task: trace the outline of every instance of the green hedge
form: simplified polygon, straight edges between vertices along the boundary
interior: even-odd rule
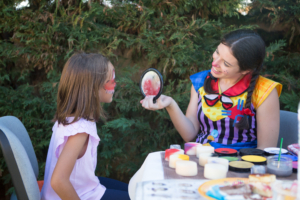
[[[299,50],[297,46],[290,42],[290,35],[284,35],[282,31],[275,32],[272,36],[261,28],[256,15],[250,14],[257,12],[256,7],[262,6],[256,2],[248,16],[242,16],[237,11],[240,1],[204,0],[174,0],[170,1],[152,0],[146,0],[127,2],[112,1],[113,7],[109,8],[96,1],[91,4],[78,1],[52,1],[32,0],[31,7],[16,10],[13,3],[6,1],[0,2],[0,59],[0,116],[12,115],[17,117],[23,122],[29,133],[38,159],[40,170],[39,179],[43,179],[45,162],[53,125],[51,121],[56,108],[56,94],[61,71],[66,60],[75,52],[79,50],[101,53],[109,57],[116,69],[117,89],[112,103],[103,105],[109,116],[108,120],[97,124],[99,135],[101,139],[98,155],[97,175],[110,177],[127,182],[132,175],[138,170],[148,153],[166,149],[171,144],[175,143],[184,144],[173,125],[166,111],[149,111],[142,108],[139,102],[142,98],[139,89],[139,78],[143,70],[150,67],[156,68],[162,72],[165,85],[163,93],[174,97],[184,113],[188,105],[191,85],[188,75],[210,68],[213,52],[218,44],[222,34],[238,28],[247,28],[256,29],[264,38],[267,44],[267,56],[263,73],[267,76],[284,84],[284,89],[281,99],[281,109],[296,111],[299,98],[298,92],[299,58]],[[0,167],[3,172],[2,180],[5,185],[11,182],[3,156],[0,156]],[[298,40],[299,36],[295,32],[292,40]],[[267,11],[263,10],[263,14],[268,15]]]

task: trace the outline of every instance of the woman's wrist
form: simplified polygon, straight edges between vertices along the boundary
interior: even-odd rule
[[[167,110],[169,110],[173,109],[176,103],[174,99],[172,97],[168,97],[170,98],[170,104],[167,106],[166,107]]]

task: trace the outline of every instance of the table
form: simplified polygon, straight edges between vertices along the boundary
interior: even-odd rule
[[[135,197],[138,200],[194,200],[207,200],[205,197],[201,196],[197,190],[198,190],[199,186],[203,184],[206,180],[186,179],[167,179],[165,180],[161,180],[141,182],[137,184],[136,192]]]
[[[145,181],[158,180],[163,180],[164,178],[163,168],[160,155],[162,151],[159,152],[149,153],[141,167],[134,175],[130,180],[129,182],[129,186],[128,191],[129,189],[129,195],[131,200],[135,200],[135,193],[137,183]]]
[[[137,200],[139,199],[135,199],[136,189],[137,184],[143,182],[147,181],[151,181],[164,180],[169,178],[171,177],[165,177],[164,171],[170,170],[174,170],[167,167],[165,161],[162,160],[161,153],[165,152],[163,151],[158,151],[160,152],[155,152],[148,154],[148,155],[141,167],[130,180],[129,185],[129,195],[131,200]],[[187,179],[191,178],[195,180],[195,179],[199,180],[203,183],[210,180],[204,178],[203,175],[203,167],[200,166],[198,169],[198,175],[195,177],[184,177],[177,175],[179,176],[175,178]],[[227,175],[227,177],[248,177],[249,173],[237,173],[229,171]],[[293,175],[289,177],[285,178],[278,177],[277,179],[280,180],[293,180],[297,179],[297,174],[293,173]],[[195,160],[197,158],[194,158],[190,156],[191,160]]]

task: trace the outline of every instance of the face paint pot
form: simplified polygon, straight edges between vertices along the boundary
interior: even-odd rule
[[[233,161],[237,161],[240,159],[237,157],[225,157],[227,156],[221,158],[226,159],[230,162]]]
[[[245,161],[250,162],[256,165],[265,165],[267,160],[265,157],[253,155],[246,155],[248,156],[243,156],[242,155],[241,160]]]
[[[215,153],[216,153],[220,156],[237,156],[237,150],[228,148],[217,148],[219,149],[215,149]]]
[[[202,144],[194,142],[187,142],[189,143],[185,143],[184,146],[184,153],[187,155],[196,155],[197,153],[197,146],[202,146]]]
[[[170,149],[181,149],[181,146],[178,144],[171,144],[170,147]]]
[[[251,170],[251,174],[265,174],[266,172],[265,166],[261,165],[254,165],[253,167],[252,165],[250,172]]]
[[[278,155],[280,150],[280,148],[275,147],[271,147],[269,148],[265,148],[264,150],[265,154],[269,156],[270,155]],[[281,154],[285,154],[289,152],[287,150],[282,148],[281,150]]]
[[[243,172],[247,173],[250,172],[251,167],[255,165],[254,164],[249,162],[243,161],[233,161],[229,163],[229,169],[230,171],[239,172]]]
[[[251,155],[263,156],[264,155],[264,151],[259,149],[251,148],[243,148],[245,149],[241,149],[240,148],[239,153],[240,156]]]
[[[297,173],[298,165],[298,161],[293,161],[293,172],[296,173]]]
[[[292,159],[285,157],[281,157],[280,161],[278,161],[278,157],[276,156],[269,156],[267,160],[267,172],[273,174],[277,175],[275,176],[280,176],[284,177],[289,176],[292,174],[293,166]]]

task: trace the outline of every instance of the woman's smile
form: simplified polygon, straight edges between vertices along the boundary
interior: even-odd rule
[[[216,69],[216,67],[212,66],[212,69],[213,73],[217,74],[221,74],[222,72]]]

